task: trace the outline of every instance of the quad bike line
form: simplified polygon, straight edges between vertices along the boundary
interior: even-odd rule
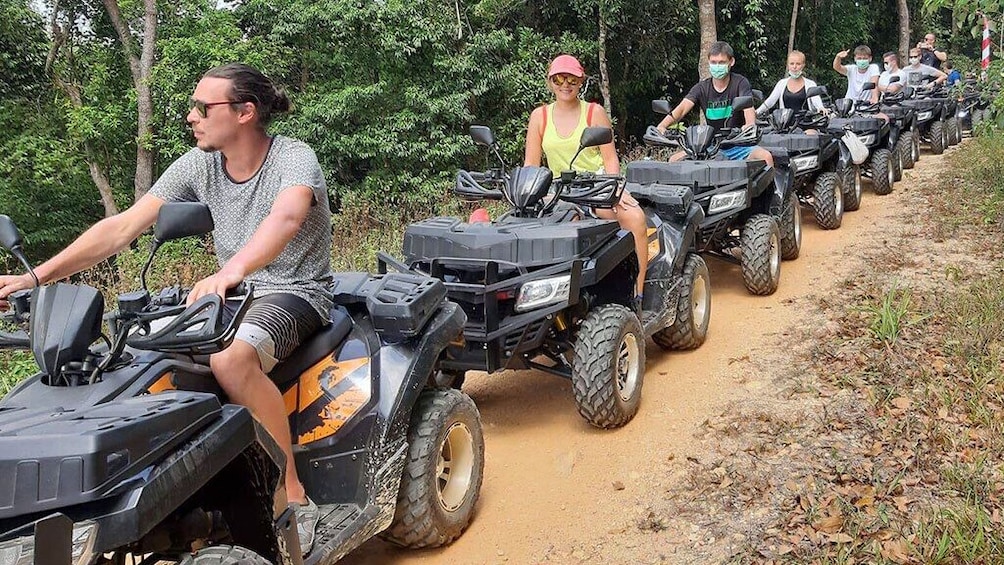
[[[663,554],[668,562],[684,562],[690,531],[641,532],[635,524],[646,515],[646,505],[663,498],[669,484],[681,481],[690,457],[709,464],[695,436],[706,419],[719,415],[728,402],[752,398],[778,402],[770,368],[757,366],[758,351],[785,351],[785,331],[802,320],[802,312],[836,284],[853,273],[864,251],[882,245],[882,238],[902,231],[904,202],[919,177],[945,166],[925,145],[916,169],[907,171],[893,194],[876,198],[870,180],[865,180],[860,211],[845,215],[840,230],[821,230],[804,210],[804,236],[799,261],[786,262],[780,286],[772,296],[752,296],[744,287],[738,266],[710,257],[708,261],[714,296],[711,327],[706,342],[698,350],[664,352],[649,340],[645,394],[638,415],[622,429],[606,430],[593,429],[576,414],[568,380],[543,378],[531,372],[510,372],[489,376],[471,371],[462,389],[475,400],[484,421],[486,444],[485,476],[478,511],[466,535],[447,548],[405,552],[373,539],[345,558],[345,564],[482,563],[610,563],[649,562]]]

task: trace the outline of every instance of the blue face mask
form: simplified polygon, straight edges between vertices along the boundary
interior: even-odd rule
[[[716,79],[722,79],[728,74],[729,70],[729,64],[721,64],[709,63],[709,70],[712,77]]]
[[[855,63],[858,69],[864,70],[868,68],[870,64],[870,60],[855,59]]]
[[[789,76],[792,78],[797,79],[801,77],[802,75],[802,71],[788,71]]]

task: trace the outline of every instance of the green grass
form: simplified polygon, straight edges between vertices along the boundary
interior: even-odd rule
[[[920,316],[914,313],[912,307],[910,290],[893,287],[876,301],[864,304],[860,308],[870,315],[869,331],[877,339],[889,347],[895,343],[904,329],[923,320],[926,316]]]

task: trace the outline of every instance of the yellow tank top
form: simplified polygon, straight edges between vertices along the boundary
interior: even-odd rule
[[[547,116],[542,141],[542,150],[546,158],[547,164],[555,177],[560,176],[561,171],[570,170],[570,161],[575,156],[583,130],[587,127],[587,116],[589,103],[580,100],[580,116],[577,126],[567,138],[559,135],[553,122],[554,108],[554,103],[547,106]],[[598,147],[591,147],[583,150],[576,160],[574,166],[574,170],[582,172],[598,172],[603,166],[603,159]]]

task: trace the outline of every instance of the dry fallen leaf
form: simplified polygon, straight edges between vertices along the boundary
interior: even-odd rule
[[[849,535],[843,532],[839,532],[834,534],[828,534],[828,538],[831,543],[838,543],[836,544],[845,543],[851,543],[854,539]]]
[[[908,410],[912,404],[912,402],[909,398],[905,397],[897,397],[891,401],[892,404],[901,410]]]
[[[843,518],[841,514],[827,516],[812,524],[812,526],[815,530],[826,533],[834,533],[839,531],[843,525]]]

